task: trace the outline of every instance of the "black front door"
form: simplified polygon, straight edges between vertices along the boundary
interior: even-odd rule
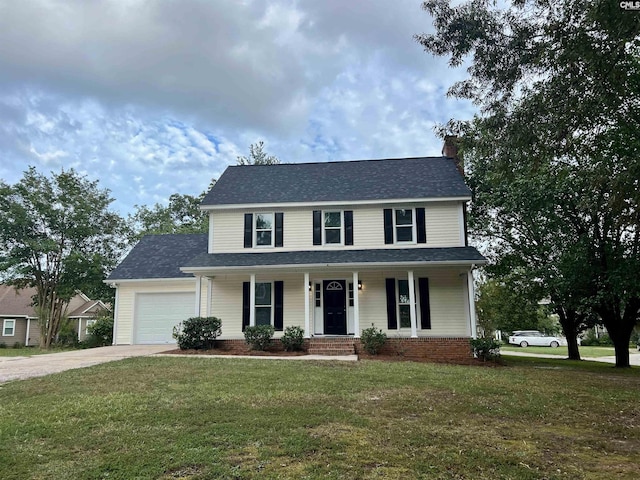
[[[346,307],[346,292],[344,280],[325,280],[323,283],[324,299],[324,335],[347,335]]]

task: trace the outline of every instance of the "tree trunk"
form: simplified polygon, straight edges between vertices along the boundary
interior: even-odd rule
[[[621,315],[617,315],[613,309],[607,309],[603,308],[599,309],[602,320],[614,345],[616,360],[616,368],[630,368],[629,344],[632,332],[636,322],[637,310],[637,302],[635,298],[628,302],[624,311],[625,313]]]
[[[567,309],[561,308],[557,308],[556,313],[557,311],[563,331],[563,332],[567,340],[568,352],[568,359],[573,360],[581,360],[581,358],[577,341],[577,327],[580,322],[579,321],[577,312]]]

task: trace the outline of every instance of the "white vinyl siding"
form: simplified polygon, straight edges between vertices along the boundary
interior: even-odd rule
[[[240,339],[245,338],[242,329],[242,307],[243,297],[242,293],[243,283],[250,280],[249,275],[216,275],[212,284],[212,294],[211,315],[220,318],[222,322],[222,334],[219,339]],[[303,274],[297,274],[278,272],[256,275],[256,285],[267,282],[271,283],[273,289],[273,281],[283,281],[283,297],[284,303],[283,322],[284,328],[291,326],[298,326],[304,329],[304,295],[308,293],[308,286],[305,287]],[[274,338],[279,338],[284,332],[275,332]],[[271,314],[273,318],[273,307]]]
[[[429,285],[431,321],[431,330],[420,330],[420,321],[418,317],[418,336],[440,337],[463,336],[469,336],[469,330],[465,296],[466,292],[466,274],[461,277],[462,270],[430,269],[431,270],[414,270],[414,276],[417,286],[417,279],[421,277],[429,277]],[[363,285],[359,298],[360,322],[361,328],[369,328],[372,324],[392,337],[399,334],[399,330],[388,330],[387,326],[385,284],[385,278],[407,279],[407,270],[390,270],[382,272],[360,272],[359,276]]]
[[[334,208],[322,208],[323,212],[353,210],[353,233],[354,245],[342,247],[350,249],[387,248],[412,248],[464,246],[464,237],[461,233],[461,213],[460,202],[427,202],[425,203],[403,204],[402,208],[413,208],[413,222],[415,227],[415,207],[425,207],[425,215],[427,244],[417,244],[414,230],[412,243],[401,243],[397,245],[384,245],[384,231],[383,208],[397,209],[397,205],[389,205],[381,204],[362,206],[339,205]],[[210,244],[213,253],[247,253],[243,243],[244,221],[245,210],[222,210],[213,212],[210,233],[214,239]],[[313,246],[313,213],[314,207],[310,207],[278,208],[284,214],[283,247],[285,251],[295,251],[321,249],[336,247],[331,245]],[[272,208],[263,210],[252,210],[253,214],[274,212]],[[274,250],[268,249],[252,249],[252,252],[268,252]],[[344,243],[344,218],[342,218],[342,240]],[[324,227],[322,232],[324,244]]]

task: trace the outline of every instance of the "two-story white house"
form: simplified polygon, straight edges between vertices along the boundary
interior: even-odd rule
[[[330,338],[357,345],[362,330],[372,326],[382,329],[392,341],[402,341],[402,350],[415,356],[440,360],[453,360],[469,356],[469,340],[475,333],[472,268],[486,262],[476,249],[467,245],[465,214],[471,195],[454,160],[446,157],[416,158],[228,167],[203,201],[201,208],[209,214],[209,235],[157,235],[144,237],[107,280],[117,288],[114,341],[118,344],[171,343],[173,326],[192,315],[215,316],[222,320],[222,340],[242,342],[244,328],[249,325],[273,324],[277,339],[287,326],[301,326],[310,342]]]

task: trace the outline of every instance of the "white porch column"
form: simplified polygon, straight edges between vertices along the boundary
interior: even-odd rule
[[[311,335],[310,332],[311,328],[310,317],[310,305],[309,294],[310,296],[309,282],[310,280],[308,272],[305,272],[304,275],[304,302],[305,308],[304,325],[304,337],[309,339]]]
[[[77,334],[78,338],[78,341],[81,341],[81,330],[82,324],[82,320],[81,316],[78,320],[78,330]]]
[[[250,293],[249,291],[250,298],[250,309],[249,322],[249,326],[255,326],[255,283],[256,278],[255,274],[250,274]]]
[[[354,331],[354,338],[360,338],[359,310],[359,303],[358,272],[354,270],[353,275],[353,309]]]
[[[408,284],[409,290],[410,310],[411,332],[411,338],[417,338],[417,324],[416,305],[416,301],[414,280],[414,276],[413,271],[408,271]]]
[[[476,313],[475,306],[475,302],[474,287],[472,270],[470,269],[467,275],[467,286],[469,307],[471,336],[473,339],[477,338]]]
[[[195,305],[195,315],[196,317],[200,316],[201,310],[201,297],[202,281],[202,277],[200,276],[196,276],[196,280]]]
[[[30,323],[30,319],[31,318],[27,317],[27,326],[25,338],[25,346],[29,346],[29,339]]]
[[[207,287],[206,308],[206,314],[209,318],[212,314],[212,279],[211,277],[207,277]]]

